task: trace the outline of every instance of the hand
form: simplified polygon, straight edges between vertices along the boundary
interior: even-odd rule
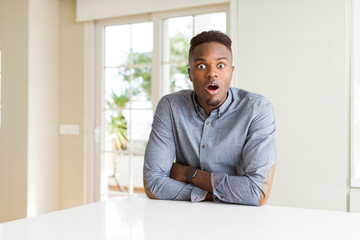
[[[186,182],[186,172],[189,167],[190,166],[186,166],[179,163],[173,163],[173,165],[170,172],[170,178],[172,178],[178,181],[185,182]]]
[[[214,201],[213,196],[214,195],[210,192],[208,192],[206,196],[205,201]]]

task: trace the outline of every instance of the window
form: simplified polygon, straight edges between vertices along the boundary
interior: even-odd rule
[[[96,123],[100,131],[96,155],[96,161],[100,166],[101,183],[96,185],[101,185],[101,200],[114,195],[143,193],[143,185],[142,172],[144,153],[151,127],[154,108],[161,97],[165,94],[183,89],[192,88],[192,84],[188,79],[187,73],[189,41],[196,34],[202,31],[213,29],[226,32],[227,26],[227,8],[223,6],[214,6],[207,8],[195,9],[116,19],[103,20],[96,23],[97,47],[96,79],[97,83],[96,94]]]
[[[101,93],[102,110],[101,113],[102,132],[101,149],[101,172],[102,198],[106,198],[110,195],[118,193],[128,193],[132,194],[136,188],[142,187],[142,172],[133,169],[142,169],[142,161],[147,139],[151,128],[152,116],[151,89],[151,76],[152,54],[153,43],[152,42],[152,22],[140,22],[138,23],[106,25],[100,27],[103,29],[103,44],[102,53],[103,59],[101,72],[103,89]],[[147,36],[145,42],[143,36]]]

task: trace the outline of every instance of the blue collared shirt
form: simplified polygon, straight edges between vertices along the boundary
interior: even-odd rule
[[[148,144],[145,151],[144,172],[144,179],[145,185],[157,199],[203,201],[208,192],[196,186],[175,180],[169,177],[174,158],[179,163],[197,168],[211,173],[214,201],[253,205],[259,205],[259,201],[262,191],[262,187],[266,179],[270,167],[276,163],[275,132],[275,120],[273,108],[270,102],[262,96],[235,88],[230,88],[225,102],[217,109],[213,110],[209,117],[197,103],[194,91],[190,90],[184,90],[164,96],[159,102],[155,113]]]

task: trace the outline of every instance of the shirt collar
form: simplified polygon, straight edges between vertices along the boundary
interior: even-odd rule
[[[230,106],[233,98],[233,95],[229,87],[227,98],[223,104],[218,108],[213,110],[210,115],[216,115],[220,118],[224,113]],[[195,91],[193,91],[192,98],[195,108],[197,114],[200,115],[200,114],[202,115],[206,114],[202,107],[197,103]]]

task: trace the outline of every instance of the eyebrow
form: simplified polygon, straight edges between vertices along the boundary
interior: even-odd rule
[[[193,62],[202,61],[206,61],[206,59],[202,58],[197,58],[193,60],[195,61]],[[225,57],[221,57],[216,59],[217,60],[225,60],[223,59],[227,60],[229,60]]]
[[[195,61],[193,62],[202,61],[206,61],[206,59],[202,58],[197,58],[193,60]]]

